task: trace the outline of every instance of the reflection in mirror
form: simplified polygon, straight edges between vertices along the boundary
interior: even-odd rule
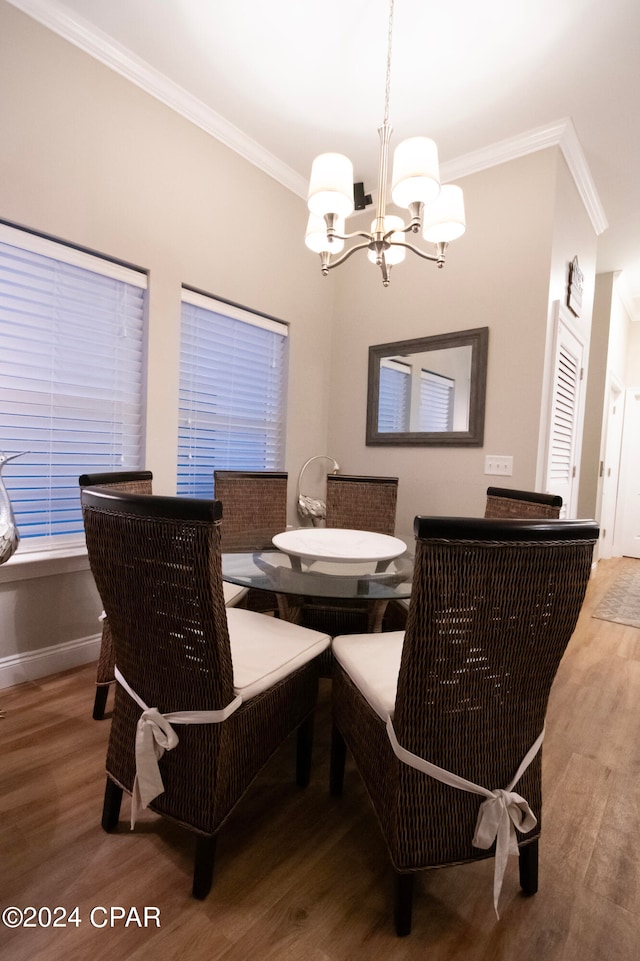
[[[382,357],[380,361],[378,432],[399,432],[468,431],[472,349],[468,346],[392,357]]]
[[[369,348],[369,388],[367,422],[367,444],[416,444],[481,446],[483,438],[488,328],[472,330],[376,346]]]

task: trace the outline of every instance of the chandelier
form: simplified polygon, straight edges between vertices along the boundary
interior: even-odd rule
[[[345,220],[354,210],[354,179],[352,162],[341,153],[323,153],[313,161],[308,194],[309,217],[305,238],[306,247],[320,254],[322,275],[327,276],[329,270],[340,265],[357,250],[368,250],[368,258],[380,267],[384,287],[389,286],[391,266],[404,260],[407,249],[441,268],[444,264],[447,245],[465,232],[465,217],[462,190],[457,185],[440,185],[437,145],[433,140],[422,136],[413,137],[400,143],[394,151],[391,194],[393,203],[409,212],[408,223],[398,216],[386,213],[389,148],[392,131],[389,121],[389,103],[394,0],[390,0],[385,94],[383,123],[378,129],[380,145],[376,215],[369,232],[345,233]],[[406,235],[420,233],[425,240],[435,245],[434,253],[407,242]],[[345,241],[364,238],[345,250]]]

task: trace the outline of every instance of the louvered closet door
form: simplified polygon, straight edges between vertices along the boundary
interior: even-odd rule
[[[563,500],[562,517],[576,517],[581,433],[581,417],[583,394],[584,345],[574,332],[559,317],[557,322],[554,361],[554,374],[549,429],[546,484],[545,489],[554,494],[559,494]]]

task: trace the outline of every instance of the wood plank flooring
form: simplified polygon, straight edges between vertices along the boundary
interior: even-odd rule
[[[90,666],[0,692],[0,853],[0,912],[10,906],[78,909],[79,926],[10,929],[0,921],[0,957],[9,961],[179,961],[549,961],[639,961],[640,948],[640,630],[592,618],[591,613],[618,572],[640,561],[618,559],[598,564],[577,629],[564,658],[551,695],[543,759],[544,795],[539,894],[527,899],[520,895],[516,860],[508,865],[498,922],[492,908],[492,861],[423,873],[418,879],[412,935],[400,940],[394,934],[391,911],[391,871],[378,826],[355,769],[348,760],[344,797],[332,800],[327,791],[331,683],[323,680],[317,720],[312,784],[302,792],[293,785],[293,744],[285,744],[264,770],[220,834],[213,890],[207,900],[199,903],[190,897],[193,839],[186,833],[147,812],[132,833],[127,829],[128,799],[117,832],[107,836],[100,827],[108,721],[92,721],[95,668]],[[160,926],[108,921],[111,907],[137,908],[141,920],[145,905],[159,908]]]

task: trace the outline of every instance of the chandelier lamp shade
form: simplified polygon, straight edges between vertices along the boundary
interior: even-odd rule
[[[327,276],[329,270],[340,265],[357,250],[368,250],[368,259],[380,267],[384,286],[389,286],[391,266],[404,260],[407,249],[442,268],[448,244],[462,235],[466,228],[463,195],[460,186],[440,183],[437,144],[425,136],[415,136],[401,142],[394,151],[391,181],[391,197],[393,204],[408,211],[407,219],[387,213],[389,150],[392,128],[389,122],[389,98],[394,0],[390,0],[384,121],[378,129],[380,144],[376,214],[370,232],[360,231],[345,234],[345,221],[354,211],[354,174],[352,162],[341,153],[323,153],[313,160],[308,192],[309,217],[305,238],[307,247],[320,255],[322,275]],[[434,245],[434,249],[423,249],[408,241],[407,236],[421,234],[425,241]],[[345,250],[345,242],[355,241]]]

